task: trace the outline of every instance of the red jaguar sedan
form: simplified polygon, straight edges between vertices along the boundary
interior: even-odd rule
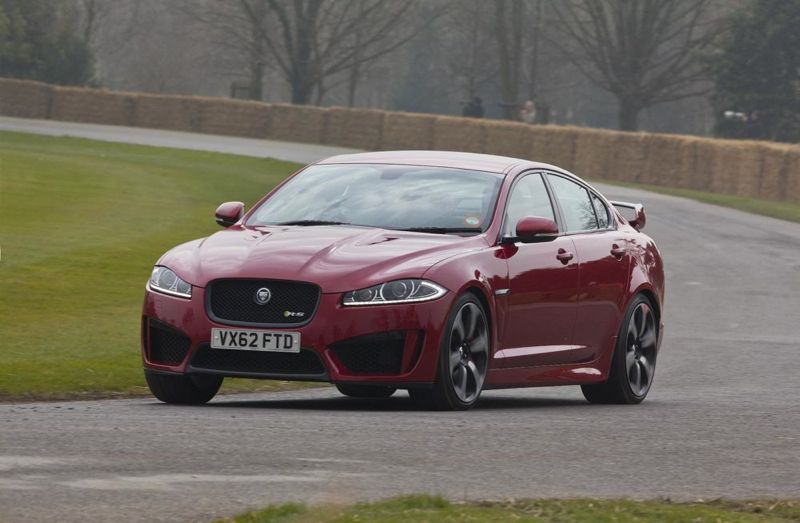
[[[388,397],[398,389],[407,389],[412,401],[423,408],[467,409],[475,405],[483,389],[577,384],[591,403],[640,403],[651,389],[663,328],[664,273],[661,257],[653,240],[641,232],[646,220],[641,205],[611,202],[575,175],[552,165],[499,156],[437,151],[397,151],[336,156],[305,167],[272,190],[247,213],[240,201],[221,204],[215,215],[224,231],[174,247],[158,260],[146,288],[142,320],[142,354],[147,382],[154,396],[167,403],[205,403],[215,396],[225,377],[330,381],[345,395],[365,398]]]

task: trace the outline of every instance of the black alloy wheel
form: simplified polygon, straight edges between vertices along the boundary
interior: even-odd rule
[[[488,367],[490,347],[490,332],[488,319],[482,305],[475,295],[467,293],[456,301],[449,318],[447,328],[440,351],[439,364],[436,381],[432,388],[408,389],[413,402],[422,407],[443,410],[465,410],[470,408],[477,402],[483,387]]]
[[[648,298],[643,295],[637,295],[628,306],[615,349],[608,380],[601,384],[582,386],[583,394],[590,403],[636,404],[641,403],[647,395],[653,383],[657,356],[658,322],[654,309]]]

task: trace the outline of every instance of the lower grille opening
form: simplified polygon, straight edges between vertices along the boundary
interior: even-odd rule
[[[391,331],[347,339],[330,346],[336,357],[347,369],[351,374],[384,374],[388,375],[399,374],[401,370],[405,340],[405,331]]]
[[[326,370],[319,357],[313,350],[303,349],[298,353],[284,353],[240,350],[222,349],[213,349],[207,344],[199,347],[192,359],[190,365],[192,369],[244,374],[261,375],[276,375],[318,377],[323,378],[326,374]]]
[[[174,365],[179,364],[183,361],[187,354],[191,344],[190,339],[178,331],[156,320],[149,319],[149,361],[156,363],[160,363]]]

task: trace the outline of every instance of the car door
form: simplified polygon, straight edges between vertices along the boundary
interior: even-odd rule
[[[618,328],[628,281],[630,257],[627,253],[627,242],[626,235],[617,230],[615,222],[605,202],[589,188],[573,179],[555,174],[548,174],[548,179],[561,212],[567,234],[573,241],[580,270],[579,297],[577,305],[577,320],[573,342],[576,346],[585,347],[594,359],[614,341]]]
[[[509,273],[509,284],[506,313],[500,351],[495,354],[495,364],[502,368],[524,367],[569,362],[580,356],[574,353],[572,341],[577,312],[578,266],[572,239],[564,234],[550,241],[535,243],[506,242],[504,247]],[[522,175],[516,180],[510,191],[505,211],[502,238],[514,238],[517,221],[527,216],[540,216],[560,222],[542,174],[537,172]]]

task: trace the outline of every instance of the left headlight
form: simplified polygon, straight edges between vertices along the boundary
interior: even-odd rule
[[[436,299],[444,295],[448,291],[439,285],[428,280],[416,279],[403,279],[345,293],[342,302],[344,306],[357,306],[422,302]]]
[[[186,298],[191,298],[192,286],[180,278],[171,270],[162,266],[155,266],[149,280],[149,286],[151,290],[174,296]]]

